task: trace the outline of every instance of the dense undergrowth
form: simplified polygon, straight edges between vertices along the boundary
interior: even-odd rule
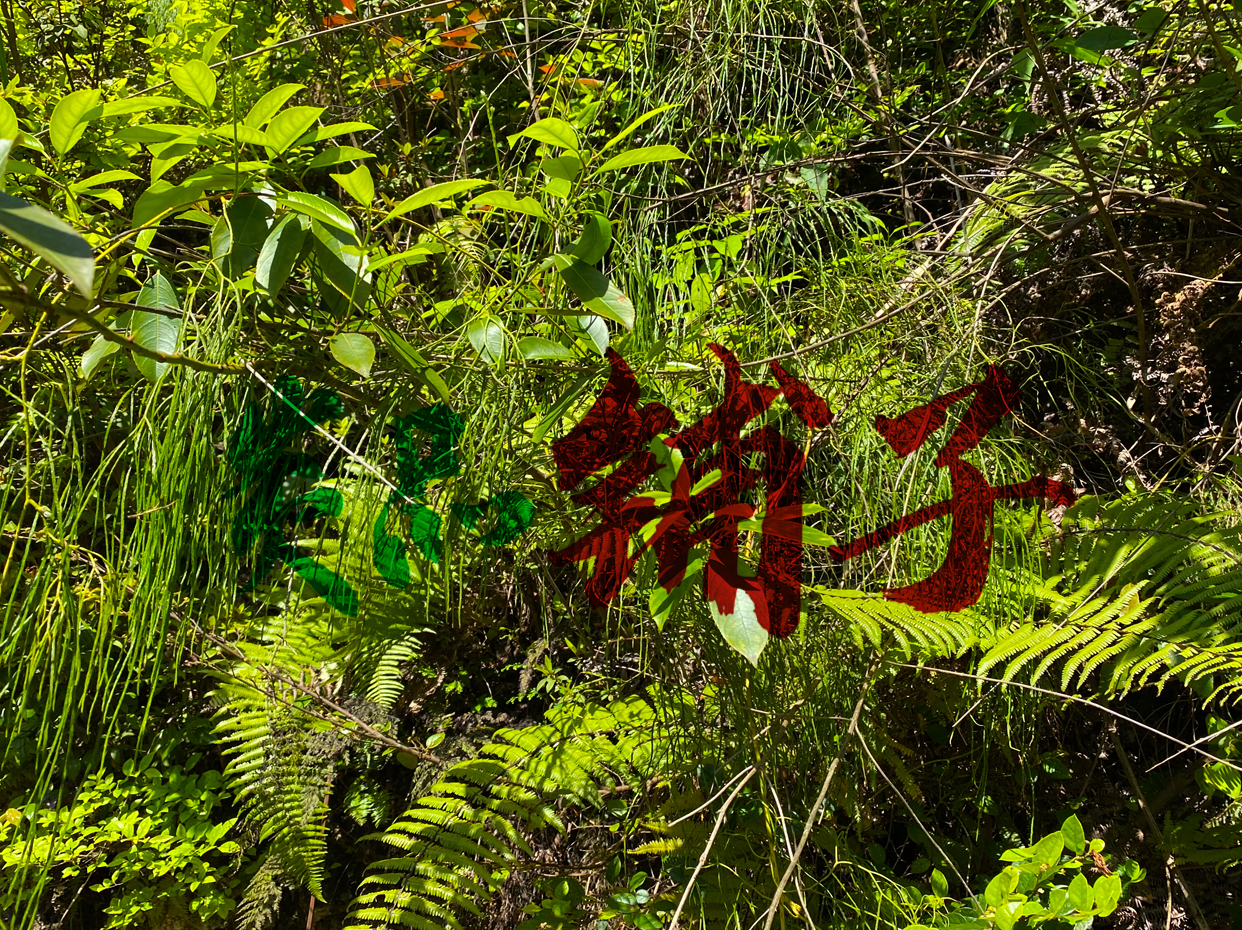
[[[1232,5],[1201,2],[830,4],[779,0],[433,3],[254,0],[0,0],[0,251],[0,925],[13,927],[476,928],[1199,927],[1242,927],[1242,741],[1236,727],[1242,652],[1239,244],[1242,26]],[[550,559],[593,519],[558,487],[551,443],[581,419],[605,384],[609,346],[626,358],[644,392],[691,424],[720,405],[724,380],[710,343],[732,350],[756,383],[776,358],[827,400],[836,421],[815,434],[782,405],[767,420],[807,452],[808,541],[842,542],[952,493],[927,452],[898,461],[873,424],[1005,367],[1024,401],[969,457],[997,485],[1045,474],[1077,489],[1074,507],[999,503],[987,589],[969,610],[925,615],[879,593],[927,576],[945,557],[947,521],[934,522],[844,566],[808,544],[799,629],[751,663],[727,644],[697,591],[665,610],[653,565],[642,565],[606,611],[589,603],[580,572]]]

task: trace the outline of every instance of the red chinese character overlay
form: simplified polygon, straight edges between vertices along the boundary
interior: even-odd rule
[[[710,545],[704,579],[706,596],[721,614],[732,614],[738,591],[744,591],[754,605],[757,621],[773,636],[788,637],[798,626],[802,564],[801,479],[805,458],[801,450],[769,425],[742,436],[742,430],[783,394],[795,414],[812,430],[827,427],[834,417],[826,404],[813,390],[774,362],[769,364],[780,388],[745,382],[737,358],[715,343],[710,348],[725,366],[725,395],[720,405],[698,422],[674,433],[680,425],[673,413],[661,403],[637,405],[641,390],[628,364],[613,349],[606,352],[612,374],[593,407],[573,430],[552,445],[562,490],[572,490],[604,466],[620,463],[613,472],[572,498],[576,504],[592,506],[603,521],[569,546],[549,554],[556,564],[594,561],[586,587],[590,599],[600,607],[611,601],[646,550],[655,550],[659,585],[670,592],[685,579],[690,551],[702,543]],[[738,522],[754,516],[755,508],[743,500],[761,480],[767,492],[757,577],[743,577],[739,571]],[[665,446],[684,455],[665,504],[634,491],[661,469],[661,462],[647,449],[652,440],[663,433]],[[716,483],[694,495],[691,489],[718,468],[721,474]],[[756,456],[763,459],[760,467],[749,467]]]
[[[974,449],[986,434],[1021,403],[1021,391],[1002,369],[991,365],[984,380],[940,397],[892,419],[878,415],[876,426],[896,455],[903,458],[922,446],[929,436],[945,424],[948,407],[974,395],[966,414],[934,461],[937,468],[949,467],[953,497],[915,511],[847,544],[828,549],[835,561],[842,562],[878,546],[914,528],[944,516],[953,518],[947,557],[937,570],[920,582],[883,592],[885,599],[905,603],[924,613],[961,610],[978,602],[986,581],[990,562],[994,501],[1048,498],[1055,505],[1071,505],[1076,498],[1071,488],[1059,481],[1039,476],[1017,484],[992,487],[979,469],[961,460],[961,455]]]

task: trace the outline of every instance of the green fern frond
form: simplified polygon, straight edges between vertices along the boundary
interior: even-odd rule
[[[876,595],[853,590],[808,586],[809,590],[819,595],[821,604],[844,622],[860,649],[877,648],[895,643],[898,649],[908,657],[915,654],[925,657],[946,657],[960,655],[979,642],[970,614],[925,614],[899,602],[888,601]]]
[[[1236,701],[1242,697],[1242,548],[1242,532],[1219,515],[1198,515],[1190,503],[1144,492],[1105,503],[1088,497],[1066,513],[1061,533],[1046,559],[1044,581],[1028,575],[1041,619],[1030,619],[998,633],[979,664],[980,675],[1003,665],[1002,677],[1008,681],[1024,673],[1034,682],[1060,668],[1060,687],[1081,686],[1092,674],[1101,673],[1103,690],[1116,695],[1151,684],[1162,688],[1173,676],[1196,686],[1208,700]]]
[[[640,748],[651,740],[656,713],[642,698],[630,698],[607,707],[589,706],[549,712],[547,723],[529,727],[499,729],[474,758],[453,765],[383,833],[373,837],[400,851],[402,855],[373,863],[354,902],[347,927],[360,930],[379,924],[417,927],[460,928],[455,911],[479,914],[521,859],[533,855],[527,836],[546,827],[564,831],[557,805],[602,807],[601,790],[615,786],[618,776],[643,778],[646,771],[639,763],[651,756]]]

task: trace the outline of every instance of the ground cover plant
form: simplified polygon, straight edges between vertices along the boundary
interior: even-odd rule
[[[807,928],[1242,927],[1242,745],[1236,711],[1242,680],[1240,188],[1242,25],[1232,4],[1169,0],[909,2],[397,0],[0,0],[0,925],[17,928]]]

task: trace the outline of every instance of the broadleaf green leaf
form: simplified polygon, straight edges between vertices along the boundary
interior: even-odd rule
[[[294,211],[303,214],[349,233],[357,238],[354,224],[347,214],[337,205],[319,196],[303,192],[283,192],[278,195],[278,200]]]
[[[307,168],[316,168],[329,167],[346,162],[363,160],[376,157],[372,154],[353,146],[332,146],[315,155],[307,164]]]
[[[589,265],[596,265],[604,256],[612,244],[612,228],[608,220],[600,213],[588,213],[585,219],[582,232],[571,248],[571,254],[579,261]]]
[[[297,139],[292,147],[296,148],[308,145],[344,134],[366,131],[373,131],[377,128],[368,123],[357,121],[350,121],[316,127]]]
[[[568,122],[556,117],[545,117],[520,132],[509,135],[508,140],[511,147],[516,146],[519,139],[528,138],[563,149],[567,149],[575,152],[579,150],[580,144],[576,130]]]
[[[689,157],[674,145],[657,145],[630,150],[619,154],[608,160],[597,168],[595,173],[619,170],[630,167],[687,158]]]
[[[242,121],[243,124],[256,129],[262,129],[271,120],[290,98],[301,90],[306,89],[304,85],[293,83],[286,83],[278,86],[264,94],[251,108]]]
[[[494,362],[503,357],[506,330],[498,321],[487,317],[480,317],[471,321],[467,328],[467,335],[474,349],[485,362]]]
[[[489,207],[533,216],[542,219],[547,219],[542,207],[533,197],[519,198],[511,192],[502,190],[492,190],[479,195],[472,199],[466,206],[471,209],[478,209],[482,207]]]
[[[102,104],[101,118],[108,118],[142,112],[146,112],[153,109],[184,106],[183,102],[176,98],[156,95],[148,97],[142,96],[106,102]]]
[[[369,380],[376,355],[374,343],[369,337],[361,333],[340,333],[329,338],[329,347],[332,355],[342,365],[361,375],[365,379]]]
[[[1090,883],[1083,874],[1079,873],[1070,883],[1068,887],[1068,902],[1072,908],[1082,912],[1091,908],[1093,899],[1092,888]]]
[[[106,186],[118,181],[129,180],[139,180],[139,176],[131,172],[120,169],[113,169],[100,172],[87,178],[69,185],[69,190],[75,193],[79,193],[93,188]]]
[[[47,210],[7,194],[0,193],[0,229],[66,275],[84,296],[91,297],[95,268],[94,255],[87,240]]]
[[[1086,843],[1085,833],[1082,824],[1076,815],[1072,815],[1062,823],[1061,832],[1065,848],[1072,856],[1078,856],[1083,854]]]
[[[83,378],[88,380],[101,363],[115,353],[122,347],[119,343],[109,340],[102,335],[97,335],[82,357],[80,363],[80,368]]]
[[[366,165],[360,165],[351,172],[347,173],[335,173],[330,175],[355,201],[365,207],[369,207],[374,200],[375,192],[374,180],[369,169]]]
[[[769,639],[769,634],[759,623],[753,600],[745,590],[737,589],[734,593],[733,610],[723,611],[713,598],[708,597],[708,605],[715,624],[728,644],[748,660],[752,665],[757,666],[759,658]]]
[[[299,140],[316,121],[326,108],[322,107],[296,106],[286,109],[276,114],[267,125],[266,133],[269,140],[268,146],[277,155],[282,154],[292,147]]]
[[[367,257],[355,243],[346,239],[346,235],[343,231],[315,220],[311,222],[312,247],[319,276],[347,299],[356,309],[366,303],[370,295],[370,275],[367,269]]]
[[[551,257],[555,266],[565,282],[586,308],[598,315],[614,321],[629,329],[633,329],[635,317],[633,303],[603,273],[571,256],[559,253]]]
[[[525,359],[529,360],[552,359],[574,359],[578,356],[569,348],[561,344],[545,338],[536,336],[527,336],[519,339],[517,343],[519,354]]]
[[[7,100],[0,98],[0,139],[15,140],[20,133],[20,129],[15,112]]]
[[[384,218],[384,222],[437,202],[445,200],[459,193],[491,183],[480,179],[464,179],[436,184],[423,189],[399,202]]]
[[[91,121],[101,116],[103,111],[99,104],[101,93],[98,89],[91,88],[71,92],[60,99],[53,110],[49,122],[49,140],[57,152],[62,155],[66,154],[80,139]]]
[[[184,64],[170,68],[169,76],[175,85],[192,100],[206,109],[210,109],[214,103],[217,95],[217,81],[212,69],[200,59],[191,59]]]
[[[182,321],[179,316],[171,317],[164,313],[134,310],[131,317],[131,339],[142,347],[168,355],[176,353],[180,339]],[[163,274],[157,272],[143,287],[135,301],[138,306],[180,314],[180,306],[174,287]],[[150,381],[157,382],[168,367],[169,363],[134,354],[134,361],[140,372]]]
[[[1128,29],[1114,25],[1103,25],[1089,30],[1075,40],[1075,44],[1077,48],[1099,53],[1125,47],[1137,41],[1137,36]]]
[[[277,223],[265,240],[258,256],[255,279],[257,284],[274,297],[283,288],[302,251],[308,226],[300,214],[288,214]]]

